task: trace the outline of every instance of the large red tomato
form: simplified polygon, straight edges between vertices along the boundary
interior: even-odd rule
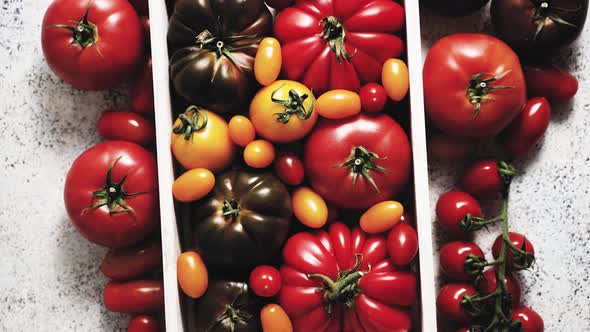
[[[404,45],[401,39],[392,33],[400,31],[405,23],[404,9],[396,2],[389,0],[297,0],[293,7],[285,8],[277,17],[274,32],[277,38],[281,42],[284,73],[288,79],[300,81],[318,95],[325,91],[335,89],[359,90],[361,85],[365,83],[379,81],[382,65],[388,58],[397,57],[403,52]]]
[[[305,331],[339,331],[362,332],[389,331],[409,331],[412,326],[408,308],[415,303],[417,296],[416,275],[410,271],[396,271],[387,255],[385,235],[369,236],[358,228],[351,230],[342,223],[332,223],[328,232],[322,230],[314,234],[305,232],[296,234],[287,241],[283,251],[284,265],[280,267],[283,285],[279,294],[279,303],[292,320],[294,332]]]
[[[119,141],[108,141],[94,146],[83,153],[75,160],[67,175],[64,192],[65,205],[72,222],[84,237],[97,244],[114,248],[130,246],[144,239],[158,224],[157,166],[154,156],[142,147],[134,143]]]
[[[408,179],[411,165],[410,160],[411,155],[409,142],[405,132],[395,121],[386,115],[382,114],[371,115],[359,114],[360,115],[339,120],[321,119],[306,143],[304,160],[306,176],[313,187],[320,195],[338,207],[359,209],[368,207],[378,202],[392,198],[402,190]]]
[[[42,25],[42,48],[49,67],[61,78],[68,83],[79,89],[92,90],[108,89],[132,78],[143,59],[143,32],[140,20],[135,10],[127,0],[54,0],[46,11]]]
[[[461,137],[487,137],[496,135],[510,123],[522,109],[526,101],[526,88],[522,69],[517,55],[501,40],[485,34],[454,34],[441,39],[431,48],[426,59],[423,71],[426,112],[435,126],[452,136]]]

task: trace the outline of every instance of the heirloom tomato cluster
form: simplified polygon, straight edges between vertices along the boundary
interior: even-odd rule
[[[418,284],[413,262],[418,250],[418,236],[403,205],[395,200],[408,199],[405,193],[411,172],[411,149],[407,133],[397,119],[408,117],[405,100],[410,86],[402,36],[405,19],[404,8],[397,2],[386,0],[271,1],[266,4],[261,0],[177,0],[171,13],[168,34],[173,103],[176,118],[171,132],[172,152],[179,165],[172,191],[180,207],[179,221],[183,234],[183,252],[177,259],[178,284],[186,296],[197,300],[193,309],[186,313],[189,331],[255,331],[276,332],[301,331],[411,331],[412,325],[411,309],[417,302]]]

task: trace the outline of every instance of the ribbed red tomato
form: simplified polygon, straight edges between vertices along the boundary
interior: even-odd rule
[[[358,228],[351,230],[342,223],[332,223],[328,231],[322,230],[314,234],[304,232],[296,234],[287,241],[283,251],[284,264],[281,268],[283,283],[279,296],[280,305],[290,317],[295,331],[341,331],[362,332],[385,331],[408,331],[411,327],[409,307],[415,303],[417,295],[416,275],[411,271],[396,271],[387,256],[386,241],[383,235],[369,236]]]
[[[301,0],[280,12],[276,21],[274,32],[282,46],[283,66],[284,73],[289,79],[300,81],[319,95],[327,90],[340,89],[358,91],[363,83],[379,81],[382,65],[387,59],[398,57],[404,49],[403,41],[394,34],[403,28],[405,21],[404,9],[396,2],[389,0]]]

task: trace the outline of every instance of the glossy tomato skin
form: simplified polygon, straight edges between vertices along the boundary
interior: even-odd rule
[[[292,206],[295,217],[304,225],[311,228],[320,228],[324,226],[328,220],[329,209],[323,198],[311,189],[307,187],[297,187],[292,194]]]
[[[304,169],[303,164],[299,157],[294,154],[290,153],[281,153],[275,160],[274,165],[274,169],[276,174],[285,184],[293,186],[298,185],[302,183],[304,179]]]
[[[159,222],[158,210],[157,177],[157,168],[155,158],[151,153],[135,143],[120,141],[108,141],[96,145],[82,153],[74,162],[67,175],[64,190],[65,205],[71,221],[85,238],[99,245],[115,248],[130,246],[141,241],[155,229]],[[113,182],[119,182],[127,175],[121,189],[127,194],[142,193],[125,198],[125,202],[135,212],[110,213],[107,206],[85,210],[99,201],[91,194],[104,188],[106,184],[107,171],[113,165],[111,177]],[[123,209],[119,206],[117,210]]]
[[[468,273],[465,268],[465,263],[468,255],[471,255],[479,257],[483,260],[485,256],[481,248],[472,242],[462,241],[455,241],[445,244],[440,251],[440,266],[443,273],[450,278],[459,281],[468,281],[472,280],[476,277]]]
[[[73,42],[73,33],[66,29],[57,27],[55,25],[69,25],[82,19],[89,5],[88,1],[68,0],[58,0],[52,2],[45,14],[42,25],[42,46],[44,55],[48,65],[61,79],[79,89],[88,90],[101,90],[114,87],[130,79],[137,70],[143,58],[143,34],[141,25],[138,15],[127,0],[96,0],[90,3],[90,8],[87,21],[96,26],[98,37],[95,42],[96,46],[90,44],[85,47]]]
[[[459,137],[473,137],[477,138],[495,136],[511,122],[521,110],[526,101],[525,81],[518,57],[507,45],[497,38],[483,34],[455,34],[440,39],[430,50],[425,61],[423,73],[426,111],[433,124],[447,134]],[[488,79],[508,71],[506,75],[495,82],[488,82],[488,86],[500,85],[509,86],[511,88],[492,90],[486,95],[494,99],[483,100],[479,114],[474,118],[476,106],[468,97],[467,90],[471,83],[474,74],[486,73],[482,78]]]
[[[360,97],[357,93],[347,90],[337,89],[328,91],[318,97],[315,108],[322,117],[332,119],[340,119],[358,114],[361,110],[361,102]]]
[[[408,68],[404,61],[399,59],[388,59],[383,65],[381,79],[383,87],[391,99],[398,102],[405,98],[409,89],[409,77]]]
[[[531,242],[522,234],[514,232],[509,232],[509,238],[512,243],[515,247],[520,249],[534,256],[534,248]],[[494,258],[497,259],[500,255],[501,248],[503,241],[502,234],[495,239],[492,248],[492,253]],[[519,270],[520,268],[514,265],[514,255],[507,247],[506,262],[506,268],[509,270]],[[534,258],[529,258],[522,263],[526,263],[528,265],[532,264]]]
[[[177,275],[178,283],[184,294],[193,299],[199,298],[203,296],[208,288],[209,280],[209,273],[200,255],[194,251],[186,251],[178,256],[177,261]]]
[[[213,173],[207,169],[201,168],[196,168],[187,171],[177,178],[174,182],[172,188],[173,195],[175,199],[181,202],[194,202],[206,196],[213,188],[215,184],[215,177]]]
[[[402,204],[396,201],[383,201],[372,206],[362,214],[359,223],[360,228],[364,231],[370,234],[378,234],[389,230],[400,222],[402,216],[404,211]]]
[[[476,197],[487,198],[497,195],[505,189],[506,185],[499,172],[498,161],[496,160],[489,159],[487,160],[480,160],[473,163],[465,170],[461,180],[461,186],[463,190]]]
[[[282,44],[283,70],[288,79],[300,81],[318,94],[335,89],[344,89],[357,92],[362,84],[379,81],[382,65],[387,59],[397,57],[403,52],[404,46],[403,42],[396,34],[405,24],[404,10],[397,2],[382,0],[374,0],[355,2],[336,0],[329,0],[319,4],[312,0],[298,1],[278,14],[273,33]],[[329,16],[342,24],[345,33],[344,48],[351,57],[349,62],[343,55],[338,61],[335,52],[331,50],[327,40],[320,36],[325,25],[320,21]]]
[[[436,300],[437,311],[444,317],[458,323],[468,323],[471,321],[471,317],[462,309],[461,302],[464,295],[473,295],[477,292],[473,287],[467,284],[452,283],[444,286],[440,290]]]
[[[272,83],[276,80],[280,73],[282,60],[279,41],[271,37],[265,37],[260,43],[254,61],[254,72],[256,80],[262,85],[266,86]]]
[[[527,86],[527,92],[530,97],[545,97],[550,101],[556,103],[564,103],[572,99],[577,93],[579,85],[578,80],[572,75],[554,66],[542,67],[536,67],[528,66],[524,68],[524,72]]]
[[[412,227],[406,224],[397,224],[389,233],[387,239],[387,251],[394,265],[404,267],[410,264],[416,256],[418,252],[418,238],[416,230]]]
[[[131,319],[129,323],[126,332],[156,332],[160,331],[159,323],[153,316],[145,315],[140,315]]]
[[[369,236],[358,228],[351,230],[341,222],[331,223],[328,230],[321,230],[313,234],[304,232],[295,234],[287,242],[283,250],[284,265],[280,267],[283,284],[279,296],[279,302],[292,320],[294,331],[340,331],[347,328],[353,331],[408,331],[412,327],[408,309],[416,300],[416,276],[411,272],[395,271],[387,256],[386,241],[383,235]],[[361,292],[354,299],[354,306],[348,307],[338,302],[332,304],[333,316],[326,313],[323,292],[317,289],[323,285],[321,278],[309,277],[309,274],[320,274],[334,281],[338,279],[339,271],[355,269],[355,254],[359,254],[359,266],[355,273],[361,280],[350,285]]]
[[[453,236],[455,237],[462,238],[468,234],[461,228],[461,221],[468,213],[473,217],[482,217],[482,212],[480,204],[472,196],[465,192],[457,191],[450,191],[440,196],[437,202],[436,209],[437,218],[439,225]]]
[[[267,304],[261,311],[261,323],[263,332],[293,332],[293,327],[289,317],[283,309],[279,305],[275,304]]]
[[[514,310],[512,314],[512,320],[515,321],[517,320],[521,322],[521,327],[524,332],[544,332],[544,322],[541,316],[531,308],[525,306],[521,306],[521,307]]]
[[[252,271],[249,278],[249,283],[250,287],[256,295],[263,297],[272,297],[276,295],[280,290],[281,286],[281,278],[279,270],[272,266],[266,265],[262,265],[255,268]]]
[[[104,258],[100,267],[101,272],[107,277],[114,280],[128,280],[140,277],[162,266],[162,248],[160,238],[145,241],[133,247],[118,249],[111,249]]]
[[[367,83],[360,89],[359,94],[363,111],[370,113],[381,112],[385,106],[388,97],[384,87],[377,83]]]
[[[536,143],[540,141],[548,127],[551,119],[551,106],[545,97],[534,97],[527,102],[523,110],[508,128],[503,138],[503,147],[511,156],[520,156],[524,155],[532,149]]]
[[[99,135],[103,138],[110,140],[120,140],[132,142],[142,145],[152,145],[155,141],[155,130],[154,123],[138,114],[133,112],[123,111],[109,111],[103,113],[97,125]]]
[[[154,110],[154,99],[153,82],[152,61],[150,56],[144,65],[143,70],[138,80],[135,84],[132,91],[132,98],[131,105],[134,111],[149,116],[153,116]]]
[[[243,152],[244,162],[249,166],[253,168],[264,168],[269,166],[273,163],[276,153],[273,144],[268,141],[264,140],[256,140],[249,143],[246,146]]]
[[[384,114],[368,115],[362,113],[353,117],[339,120],[333,120],[321,119],[305,144],[304,162],[306,177],[316,191],[328,201],[338,207],[345,208],[366,208],[381,201],[395,197],[403,188],[407,181],[411,166],[410,161],[411,156],[409,142],[405,132],[394,120]],[[348,166],[337,167],[351,159],[351,151],[361,147],[376,154],[379,158],[372,158],[375,164],[388,170],[388,172],[377,170],[368,170],[368,173],[374,181],[379,191],[369,181],[359,174],[353,186],[354,174]]]
[[[162,281],[146,280],[138,280],[123,283],[110,281],[105,287],[104,292],[104,304],[108,311],[134,314],[151,313],[158,312],[164,308],[164,291]]]
[[[496,271],[492,268],[484,271],[483,275],[478,278],[476,282],[476,287],[480,294],[484,295],[492,293],[496,290],[497,286]],[[507,288],[508,293],[511,295],[512,303],[512,308],[517,308],[520,304],[521,294],[522,292],[520,283],[516,277],[511,273],[507,272],[504,278],[504,282]]]
[[[464,16],[470,13],[478,10],[485,6],[490,0],[456,0],[444,1],[444,2],[436,0],[427,0],[423,2],[426,6],[434,11],[438,14],[454,17],[460,16]]]

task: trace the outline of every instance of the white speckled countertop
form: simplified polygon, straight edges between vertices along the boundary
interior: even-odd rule
[[[40,46],[40,22],[50,0],[1,0],[0,5],[0,141],[0,187],[6,190],[0,205],[0,331],[119,331],[126,325],[128,317],[106,312],[101,303],[102,288],[107,280],[99,273],[98,266],[105,250],[82,239],[70,224],[63,206],[62,192],[65,175],[71,163],[78,154],[98,141],[94,126],[102,110],[126,106],[126,90],[87,93],[75,90],[60,81],[49,70],[44,62]],[[590,331],[590,288],[588,284],[590,265],[590,104],[590,26],[587,25],[584,35],[577,45],[565,51],[559,61],[580,79],[580,92],[572,104],[554,111],[553,120],[544,142],[530,158],[517,164],[527,172],[513,183],[510,217],[513,230],[526,232],[537,250],[537,264],[532,271],[521,274],[525,291],[524,302],[532,306],[544,317],[547,331]],[[489,28],[489,21],[477,14],[463,19],[449,21],[426,14],[423,19],[425,41],[431,41],[444,34],[459,31],[472,31]],[[430,169],[432,188],[430,201],[434,204],[440,192],[450,189],[460,167],[432,163]],[[482,235],[478,241],[487,251],[496,232]]]

